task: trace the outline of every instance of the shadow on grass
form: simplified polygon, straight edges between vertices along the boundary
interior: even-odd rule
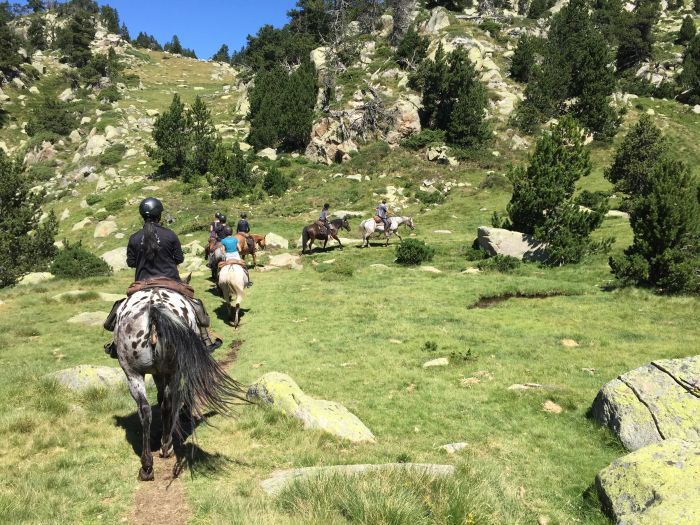
[[[320,246],[315,246],[309,250],[301,254],[304,255],[312,255],[320,253],[330,253],[336,250],[345,248],[350,246],[348,245],[339,246],[337,243],[332,245],[327,246],[324,248]]]
[[[211,474],[223,471],[236,462],[225,456],[218,453],[212,454],[200,448],[196,443],[186,442],[194,433],[197,427],[206,422],[207,418],[213,417],[217,413],[213,412],[208,412],[203,420],[195,420],[180,412],[180,422],[183,433],[182,440],[174,439],[174,450],[176,458],[176,472],[180,473],[186,468],[190,470],[191,474]],[[114,416],[115,424],[124,429],[126,439],[130,444],[135,455],[140,457],[142,450],[142,428],[138,415],[135,411],[126,416]],[[152,420],[150,436],[150,442],[153,453],[157,456],[162,434],[162,422],[161,411],[159,405],[152,405]]]
[[[222,303],[214,309],[214,313],[218,319],[223,322],[228,324],[229,320],[228,310],[225,304],[226,303]],[[250,309],[241,308],[240,313],[240,319],[243,319],[247,313]]]

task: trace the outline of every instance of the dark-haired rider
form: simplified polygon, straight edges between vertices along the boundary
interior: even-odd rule
[[[247,219],[247,215],[244,211],[240,215],[240,219],[237,224],[237,233],[243,235],[246,239],[248,247],[249,253],[252,253],[254,250],[254,241],[250,233],[250,226]]]
[[[385,236],[388,238],[391,233],[390,221],[388,215],[388,207],[386,203],[386,199],[383,199],[379,205],[377,206],[376,211],[377,215],[383,223]]]
[[[331,225],[328,220],[330,213],[330,204],[325,203],[318,219],[318,223],[322,228],[321,234],[326,235],[331,235]]]
[[[140,203],[139,211],[144,221],[144,227],[129,238],[127,249],[127,265],[131,268],[135,268],[135,282],[144,282],[157,278],[165,278],[177,283],[181,282],[177,266],[184,261],[180,240],[174,232],[160,225],[163,210],[163,206],[160,200],[151,197],[145,199]],[[188,298],[194,308],[202,339],[211,352],[222,344],[222,340],[217,338],[213,341],[208,332],[209,318],[201,301],[193,298]],[[109,315],[104,324],[104,329],[114,332],[118,309],[124,300],[115,302]],[[105,352],[116,358],[116,346],[113,341],[105,346]]]

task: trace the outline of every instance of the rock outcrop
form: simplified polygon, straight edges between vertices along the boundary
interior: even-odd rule
[[[248,389],[247,396],[249,400],[271,406],[272,408],[301,421],[306,429],[318,429],[355,443],[374,442],[375,438],[371,431],[358,418],[338,402],[314,399],[303,392],[290,376],[277,372],[272,372],[262,376]]]
[[[24,276],[18,281],[18,285],[33,285],[48,281],[54,279],[54,275],[48,272],[34,272],[28,274]]]
[[[326,466],[289,469],[274,471],[271,476],[260,483],[262,489],[270,496],[275,496],[295,481],[310,479],[317,477],[340,476],[347,477],[372,472],[386,472],[405,471],[418,473],[430,477],[443,477],[452,476],[455,471],[455,467],[451,465],[404,463],[391,463],[387,464],[362,464]]]
[[[73,324],[80,324],[85,326],[94,327],[98,327],[102,325],[107,316],[107,312],[84,312],[70,318],[67,322]]]
[[[127,247],[120,247],[113,250],[104,253],[101,257],[112,269],[114,273],[128,268],[126,261],[126,255]]]
[[[122,384],[126,384],[126,377],[121,368],[87,365],[80,365],[75,367],[57,371],[47,375],[46,378],[55,379],[59,383],[70,390],[77,391],[102,387],[107,388],[117,386]]]
[[[301,256],[285,253],[271,256],[267,264],[274,267],[284,268],[288,267],[292,269],[299,270],[303,269],[303,265],[301,262]]]
[[[659,443],[647,446],[616,460],[596,476],[596,486],[603,509],[617,524],[640,525],[681,524],[700,523],[700,442],[691,442],[675,439],[670,439]]]
[[[478,240],[479,246],[492,256],[497,255],[503,255],[515,257],[522,260],[541,260],[546,258],[546,245],[537,241],[530,235],[504,229],[482,226],[478,228]]]
[[[700,355],[683,359],[665,360],[658,360],[622,375],[606,384],[599,392],[594,401],[591,411],[594,418],[600,423],[607,426],[617,435],[628,450],[634,450],[667,439],[675,438],[692,441],[700,441]]]
[[[289,241],[285,238],[270,231],[265,237],[266,245],[267,247],[289,249]]]

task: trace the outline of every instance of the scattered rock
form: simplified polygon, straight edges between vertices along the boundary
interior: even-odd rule
[[[629,217],[629,213],[618,210],[610,210],[606,213],[606,217],[616,217],[623,218],[629,220],[630,216]]]
[[[67,322],[73,324],[81,324],[87,326],[93,327],[102,326],[108,314],[104,312],[84,312],[70,318]]]
[[[436,367],[440,367],[449,365],[449,361],[448,358],[442,357],[441,358],[437,358],[423,363],[422,368],[427,369],[427,368]]]
[[[86,145],[85,154],[87,156],[98,156],[102,154],[108,145],[107,140],[105,136],[97,134],[90,137]]]
[[[274,471],[270,477],[261,482],[262,489],[270,496],[276,496],[287,486],[296,481],[322,476],[349,476],[372,472],[378,472],[413,471],[433,477],[446,477],[454,475],[455,467],[451,465],[400,463],[393,463],[389,464],[368,464],[338,465],[323,467],[309,467]]]
[[[463,387],[469,388],[474,385],[479,383],[482,381],[477,377],[465,377],[467,378],[462,378],[460,381],[460,385]]]
[[[127,247],[120,247],[113,250],[103,253],[101,257],[112,269],[114,273],[128,268],[126,261],[126,255]]]
[[[479,246],[492,256],[497,255],[507,255],[523,260],[543,260],[546,256],[546,245],[535,240],[530,235],[503,229],[482,226],[478,228],[478,240]]]
[[[288,375],[277,372],[271,372],[264,375],[249,387],[247,394],[249,400],[269,405],[273,408],[301,421],[306,429],[319,429],[339,437],[356,443],[369,442],[375,442],[375,438],[371,431],[353,414],[342,405],[336,402],[315,399],[305,394],[293,380]]]
[[[439,234],[452,234],[452,231],[448,230],[434,230],[434,232],[432,233]]]
[[[301,257],[297,255],[293,255],[289,253],[284,253],[282,254],[271,256],[268,262],[270,266],[283,268],[284,267],[288,267],[292,269],[299,270],[303,269],[303,266],[301,262]]]
[[[379,263],[373,263],[375,264],[370,264],[369,267],[372,268],[384,270],[386,270],[390,269],[389,266]]]
[[[90,224],[91,224],[91,218],[87,217],[72,226],[72,231],[77,231],[81,230],[86,226]]]
[[[508,387],[508,390],[515,391],[525,391],[544,388],[544,386],[540,384],[536,383],[526,383],[522,384],[514,384]]]
[[[94,232],[94,238],[102,238],[107,237],[117,231],[118,227],[115,221],[107,220],[103,221],[100,221],[97,225]]]
[[[464,442],[456,442],[458,443],[454,443],[446,444],[440,447],[443,451],[444,450],[449,454],[454,454],[459,451],[462,450],[468,446],[468,444]]]
[[[270,160],[275,161],[277,158],[277,153],[275,149],[271,148],[266,148],[257,152],[257,156],[259,157],[266,158]]]
[[[677,439],[669,439],[662,442],[646,446],[612,462],[611,465],[599,472],[595,481],[596,487],[603,509],[610,518],[619,524],[653,525],[662,524],[683,524],[700,523],[700,442],[690,442]]]
[[[47,378],[54,379],[67,388],[74,391],[80,391],[92,388],[108,388],[120,385],[126,385],[126,377],[121,368],[102,366],[84,365],[80,365],[75,367],[57,371],[47,375]]]
[[[289,241],[283,237],[272,232],[269,232],[265,237],[267,247],[287,249],[289,248]]]
[[[598,422],[609,427],[618,437],[628,450],[634,450],[666,439],[675,438],[693,441],[700,441],[700,355],[681,359],[655,361],[622,375],[606,384],[597,394],[592,407],[592,415]]]
[[[562,412],[563,411],[562,407],[550,400],[546,400],[543,404],[543,410],[550,413],[558,414]]]
[[[432,266],[421,266],[420,269],[425,272],[437,274],[442,273],[442,271]]]
[[[579,345],[575,340],[571,339],[560,339],[560,344],[565,347],[570,348],[579,347]]]
[[[18,281],[17,285],[33,285],[48,281],[54,279],[55,277],[54,275],[48,272],[34,272],[28,274],[24,276]]]
[[[425,24],[424,31],[428,33],[436,33],[450,25],[449,14],[447,10],[444,7],[440,6],[434,8],[431,12],[430,20]]]
[[[467,268],[460,273],[464,274],[477,274],[481,272],[478,268],[472,267],[468,268]]]

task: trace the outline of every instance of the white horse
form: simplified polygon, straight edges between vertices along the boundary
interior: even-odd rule
[[[388,235],[384,231],[384,224],[375,222],[374,218],[368,219],[364,221],[360,224],[360,230],[363,240],[361,247],[370,247],[369,241],[371,236],[375,234],[377,238],[383,233],[386,237],[386,242],[385,246],[388,246],[389,239],[393,233],[401,240],[403,239],[398,232],[399,226],[403,224],[412,230],[414,229],[414,224],[411,217],[401,216],[395,216],[388,218],[390,225]]]
[[[239,257],[240,264],[227,264],[219,269],[218,264],[226,260],[225,248],[220,243],[210,255],[210,264],[212,269],[218,268],[218,281],[218,285],[223,295],[228,314],[229,321],[236,329],[239,325],[240,321],[240,306],[242,302],[245,288],[247,287],[249,280],[248,272],[244,266],[245,262]],[[234,295],[236,298],[235,309],[231,303],[231,299]]]

